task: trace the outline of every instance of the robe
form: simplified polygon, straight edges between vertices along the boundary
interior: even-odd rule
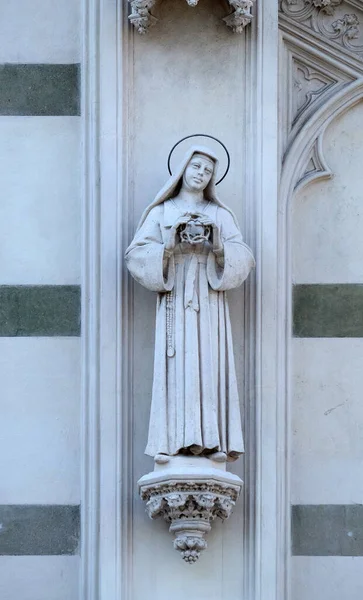
[[[251,251],[245,243],[231,213],[213,202],[205,202],[204,213],[216,223],[220,230],[223,252],[217,257],[208,241],[195,245],[178,243],[171,256],[163,250],[170,228],[185,211],[170,199],[151,209],[126,252],[127,267],[137,281],[150,290],[158,292],[156,315],[154,370],[148,441],[145,453],[151,456],[161,453],[169,455],[188,453],[205,455],[218,451],[226,452],[229,460],[235,460],[244,450],[230,320],[226,290],[238,287],[247,277],[254,263]]]

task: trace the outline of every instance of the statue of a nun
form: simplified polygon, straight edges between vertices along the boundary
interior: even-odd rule
[[[217,197],[215,184],[218,161],[213,152],[201,145],[190,148],[180,165],[144,212],[133,240],[126,252],[127,267],[135,279],[148,289],[158,293],[157,302],[154,371],[148,442],[145,452],[160,464],[168,462],[171,456],[182,454],[205,456],[220,462],[237,459],[244,450],[232,339],[232,333],[226,291],[241,285],[255,264],[251,250],[243,241],[236,217]]]

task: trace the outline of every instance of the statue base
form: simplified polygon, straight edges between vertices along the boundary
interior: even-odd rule
[[[143,476],[138,482],[138,487],[141,498],[146,502],[146,511],[151,519],[161,517],[170,524],[169,531],[175,535],[174,548],[180,551],[183,559],[190,564],[197,561],[201,552],[208,546],[204,535],[211,530],[211,522],[218,517],[224,520],[230,516],[242,488],[243,482],[238,476],[226,471],[226,463],[218,463],[204,457],[179,455],[171,458],[168,463],[161,465],[155,465],[154,471]]]

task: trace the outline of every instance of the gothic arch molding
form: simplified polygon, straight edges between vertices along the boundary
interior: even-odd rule
[[[363,78],[360,78],[340,91],[331,98],[319,109],[301,129],[288,151],[283,164],[280,189],[280,208],[285,214],[294,191],[297,189],[316,179],[326,178],[332,175],[327,165],[323,156],[323,152],[322,143],[326,129],[330,123],[357,103],[363,98]],[[303,180],[311,156],[317,143],[318,151],[320,159],[322,163],[322,168],[316,170],[316,175]]]
[[[278,292],[277,305],[278,383],[280,404],[280,437],[285,458],[284,505],[289,507],[290,499],[290,440],[291,406],[292,387],[290,382],[291,364],[292,297],[291,290],[291,203],[295,193],[313,181],[327,179],[334,176],[323,156],[323,140],[327,127],[336,119],[363,99],[363,77],[338,92],[325,103],[309,120],[301,129],[287,153],[282,168],[279,197],[278,250]],[[288,549],[291,536],[290,523],[290,512],[285,510],[285,544]],[[286,559],[285,579],[287,592],[286,600],[291,600],[289,589],[289,555]]]

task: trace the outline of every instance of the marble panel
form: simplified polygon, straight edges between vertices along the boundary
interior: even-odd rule
[[[10,62],[15,63],[39,63],[43,62],[56,63],[71,63],[80,61],[81,45],[81,10],[82,4],[80,0],[65,0],[61,2],[54,0],[15,0],[2,0],[1,5],[0,36],[1,41],[0,54],[0,63]]]
[[[335,504],[324,505],[293,505],[291,513],[292,545],[292,554],[307,556],[363,556],[363,504],[355,504],[341,505]]]
[[[30,505],[0,505],[0,555],[71,555],[79,553],[80,523],[80,516],[79,505]]]
[[[363,581],[362,577],[363,563],[363,557],[311,557],[300,556],[292,558],[291,573],[291,600],[315,600],[320,598],[322,600],[361,600],[363,593]]]
[[[76,338],[0,338],[1,419],[5,423],[0,440],[0,469],[1,475],[0,504],[79,504],[80,497],[80,340]]]
[[[293,286],[293,335],[297,337],[346,337],[363,338],[363,284],[341,284],[337,285],[303,284]]]
[[[363,353],[363,339],[294,339],[292,343],[293,372],[291,441],[292,455],[291,482],[292,504],[338,504],[361,503],[363,495],[363,481],[361,474],[363,455],[363,408],[361,398],[363,383],[362,359]]]
[[[0,68],[0,115],[21,116],[72,116],[80,114],[80,70],[78,64],[59,65],[55,64],[2,64]]]
[[[79,600],[79,570],[80,560],[78,556],[0,556],[0,596],[2,600]]]
[[[79,284],[80,274],[81,217],[80,212],[80,131],[81,123],[79,117],[0,117],[0,171],[2,186],[2,200],[0,206],[0,249],[1,255],[0,284]]]
[[[21,337],[30,336],[43,337],[60,336],[79,336],[81,324],[81,291],[79,286],[0,286],[0,337]]]

